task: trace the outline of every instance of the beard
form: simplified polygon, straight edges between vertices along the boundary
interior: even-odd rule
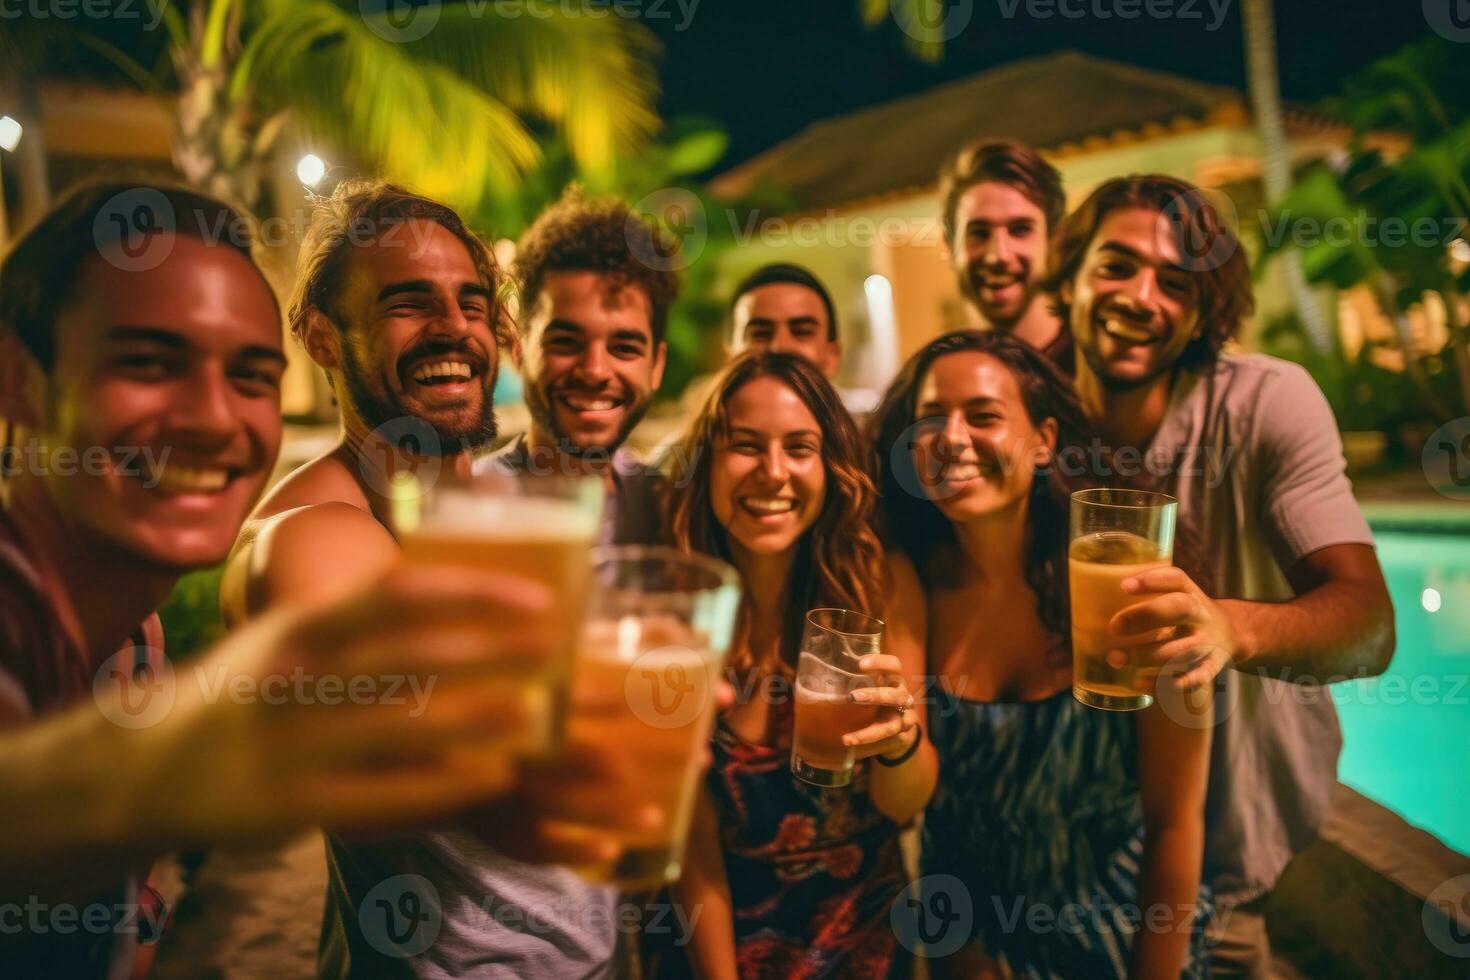
[[[1022,290],[1021,299],[1014,312],[1001,317],[995,316],[988,308],[989,304],[981,297],[987,265],[976,262],[967,266],[958,276],[961,295],[986,319],[991,328],[1003,332],[1014,326],[1026,313],[1038,292],[1038,285],[1029,279],[1027,268],[1018,271],[1018,280]]]
[[[647,412],[651,400],[646,399],[641,403],[630,405],[623,420],[610,444],[602,446],[581,446],[576,444],[561,426],[551,403],[551,394],[540,385],[528,384],[523,395],[534,426],[551,436],[558,449],[571,456],[587,455],[600,456],[609,455],[618,449]]]
[[[369,380],[373,375],[354,347],[348,343],[344,348],[343,380],[347,399],[371,431],[397,419],[416,418],[431,428],[437,439],[425,439],[426,444],[416,450],[420,455],[445,457],[478,451],[493,443],[498,433],[497,421],[494,415],[493,391],[497,375],[496,365],[492,362],[481,376],[483,393],[480,414],[467,425],[462,424],[449,428],[417,415],[388,393],[388,385],[381,380],[376,390]],[[458,349],[453,345],[436,344],[421,346],[405,353],[399,360],[416,359],[424,354],[447,353]]]

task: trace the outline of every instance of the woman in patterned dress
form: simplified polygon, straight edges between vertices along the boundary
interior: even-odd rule
[[[862,457],[858,432],[828,381],[806,361],[782,353],[743,356],[725,370],[675,458],[673,532],[683,547],[720,556],[740,569],[746,590],[729,672],[737,692],[736,705],[720,717],[712,744],[714,760],[694,823],[684,878],[673,891],[675,901],[702,912],[685,951],[700,977],[877,978],[902,972],[904,961],[890,922],[890,907],[905,885],[897,834],[927,803],[935,782],[935,755],[921,729],[925,716],[906,686],[923,672],[923,638],[908,615],[917,597],[917,582],[891,579],[871,523],[876,497]],[[850,787],[822,789],[798,781],[790,772],[794,668],[805,613],[818,607],[844,607],[887,619],[883,652],[865,656],[858,666],[878,682],[853,698],[882,705],[877,722],[846,736],[860,761]],[[665,954],[658,973],[678,974]]]
[[[1117,713],[1086,708],[1073,699],[1066,575],[1067,493],[1053,465],[1058,446],[1076,445],[1084,425],[1072,388],[1046,359],[1018,340],[969,330],[940,337],[909,359],[872,420],[885,532],[891,550],[912,562],[925,596],[929,666],[938,688],[928,716],[943,776],[925,815],[922,865],[926,892],[948,891],[949,908],[965,902],[973,913],[972,941],[931,965],[933,975],[1079,978],[1204,976],[1203,931],[1209,909],[1200,888],[1204,802],[1210,743],[1209,706],[1203,695],[1188,704],[1161,680],[1158,704],[1141,712]]]

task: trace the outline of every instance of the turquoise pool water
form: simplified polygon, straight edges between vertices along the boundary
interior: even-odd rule
[[[1388,807],[1462,853],[1470,853],[1470,535],[1375,532],[1396,615],[1397,650],[1389,670],[1380,677],[1337,685],[1332,689],[1339,711],[1345,744],[1339,765],[1339,780]]]

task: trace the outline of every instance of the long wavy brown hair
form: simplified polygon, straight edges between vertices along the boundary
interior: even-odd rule
[[[875,487],[865,468],[866,455],[859,431],[828,380],[803,358],[776,352],[752,352],[733,361],[718,377],[704,405],[674,453],[671,530],[676,543],[683,548],[734,561],[728,534],[716,518],[711,503],[711,471],[715,454],[730,432],[729,401],[747,384],[761,377],[773,377],[791,389],[814,415],[820,427],[827,488],[819,516],[797,544],[778,653],[757,662],[744,643],[739,643],[730,665],[740,677],[754,670],[792,676],[806,611],[821,607],[843,607],[882,617],[884,572],[882,549],[872,525],[877,499]],[[749,605],[741,609],[737,637],[748,637]]]

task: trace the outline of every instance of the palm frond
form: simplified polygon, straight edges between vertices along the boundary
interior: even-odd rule
[[[877,28],[890,14],[897,28],[905,35],[905,45],[916,57],[928,62],[942,61],[946,41],[950,40],[949,19],[951,15],[946,0],[858,0],[860,17],[866,28]]]
[[[313,133],[417,189],[462,208],[473,209],[496,183],[515,185],[540,154],[535,140],[513,108],[448,66],[413,57],[406,45],[396,44],[374,33],[363,19],[322,0],[267,0],[258,10],[231,84],[236,97],[250,96],[259,114],[290,108]]]
[[[613,13],[605,4],[586,8],[543,0],[509,3],[482,1],[478,3],[447,3],[440,7],[437,24],[425,36],[402,45],[416,60],[444,65],[518,112],[538,117],[559,127],[575,160],[585,169],[607,168],[618,158],[638,150],[657,131],[659,120],[653,108],[659,90],[653,66],[658,50],[657,42],[645,28]]]

